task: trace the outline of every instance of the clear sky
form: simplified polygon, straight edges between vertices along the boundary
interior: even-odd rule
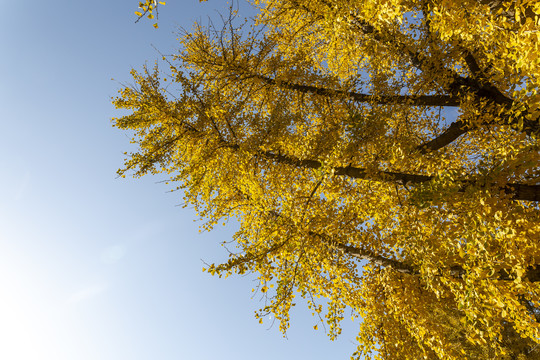
[[[219,242],[230,238],[234,229],[222,228],[208,234],[199,235],[194,212],[177,206],[181,201],[179,193],[167,193],[168,188],[158,176],[137,180],[116,178],[115,170],[123,164],[123,151],[130,149],[127,135],[111,127],[110,118],[120,115],[109,102],[124,82],[130,82],[129,70],[161,58],[152,45],[164,53],[171,53],[177,48],[175,32],[178,26],[189,28],[194,21],[226,11],[226,1],[169,0],[160,13],[159,29],[155,30],[147,20],[134,24],[137,0],[50,1],[36,0],[1,0],[0,27],[0,172],[0,360],[78,360],[261,359],[347,359],[354,350],[357,325],[346,320],[344,332],[339,340],[331,343],[323,332],[313,330],[316,321],[305,308],[296,307],[287,340],[267,321],[261,326],[252,313],[261,305],[258,296],[252,298],[253,276],[219,279],[202,272],[203,262],[219,262],[227,257]]]

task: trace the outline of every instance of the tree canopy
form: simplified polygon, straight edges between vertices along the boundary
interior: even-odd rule
[[[297,296],[302,296],[333,338],[340,334],[340,324],[347,313],[361,319],[356,357],[392,359],[447,358],[540,358],[540,176],[539,159],[540,3],[536,1],[470,0],[252,0],[259,10],[257,18],[238,22],[233,10],[222,26],[197,24],[182,33],[178,54],[163,58],[169,69],[132,70],[136,86],[123,88],[113,103],[130,114],[113,119],[114,126],[132,132],[137,151],[128,154],[120,175],[168,174],[174,189],[181,189],[186,205],[194,206],[208,230],[232,217],[240,223],[228,262],[210,265],[205,271],[222,276],[254,272],[267,301],[256,317],[274,314],[284,333],[289,326],[289,312]]]

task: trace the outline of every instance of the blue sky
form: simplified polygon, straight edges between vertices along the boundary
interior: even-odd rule
[[[0,75],[0,154],[2,167],[0,179],[0,358],[8,360],[161,359],[347,359],[354,350],[357,324],[347,324],[340,339],[331,343],[323,332],[313,330],[316,321],[305,308],[296,307],[287,340],[282,337],[277,326],[259,325],[252,312],[263,304],[252,297],[253,277],[215,278],[202,272],[203,261],[218,262],[227,257],[219,242],[230,238],[234,229],[225,227],[200,236],[194,212],[177,206],[181,201],[178,193],[169,194],[160,177],[149,177],[138,180],[117,178],[115,170],[123,164],[123,152],[130,148],[127,135],[111,127],[110,118],[119,114],[109,102],[124,82],[130,82],[129,70],[161,58],[152,45],[164,53],[171,53],[177,48],[175,31],[179,25],[189,28],[194,21],[226,11],[225,1],[169,0],[160,13],[160,28],[156,31],[148,20],[134,24],[137,0],[57,1],[3,0],[0,16]]]

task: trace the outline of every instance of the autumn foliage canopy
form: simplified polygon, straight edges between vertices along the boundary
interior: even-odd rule
[[[233,238],[235,250],[226,263],[212,265],[205,271],[222,276],[254,272],[268,301],[256,316],[274,315],[284,333],[289,325],[289,310],[301,296],[334,339],[346,314],[360,319],[357,357],[389,359],[540,358],[540,92],[540,5],[539,1],[467,0],[253,0],[259,16],[246,22],[235,18],[234,10],[221,24],[197,25],[182,34],[178,54],[164,58],[165,70],[147,69],[132,72],[136,86],[123,88],[113,103],[130,114],[113,119],[115,127],[130,131],[138,150],[128,154],[122,174],[167,173],[174,188],[182,189],[185,203],[196,208],[208,230],[228,219],[235,218],[241,226]]]

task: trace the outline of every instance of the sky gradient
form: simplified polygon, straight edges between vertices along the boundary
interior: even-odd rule
[[[179,27],[190,28],[194,21],[216,16],[228,8],[225,1],[169,0],[160,12],[159,29],[155,30],[149,20],[135,24],[137,0],[70,1],[4,0],[0,20],[0,43],[3,54],[0,58],[0,152],[2,167],[0,179],[0,359],[17,360],[220,359],[297,359],[324,360],[347,359],[354,350],[357,325],[345,320],[344,334],[332,343],[322,331],[313,331],[316,321],[305,307],[296,306],[287,340],[282,337],[277,326],[259,325],[252,312],[263,305],[258,294],[252,299],[253,276],[219,279],[202,272],[203,261],[216,262],[226,259],[226,251],[218,245],[232,236],[235,224],[201,235],[194,211],[180,208],[181,194],[167,192],[168,186],[160,182],[164,177],[147,177],[138,180],[117,178],[116,171],[123,163],[123,152],[130,148],[128,135],[111,127],[110,118],[121,115],[110,102],[124,83],[130,83],[130,68],[140,69],[145,63],[152,65],[160,56],[154,47],[168,55],[178,48],[175,33]]]

